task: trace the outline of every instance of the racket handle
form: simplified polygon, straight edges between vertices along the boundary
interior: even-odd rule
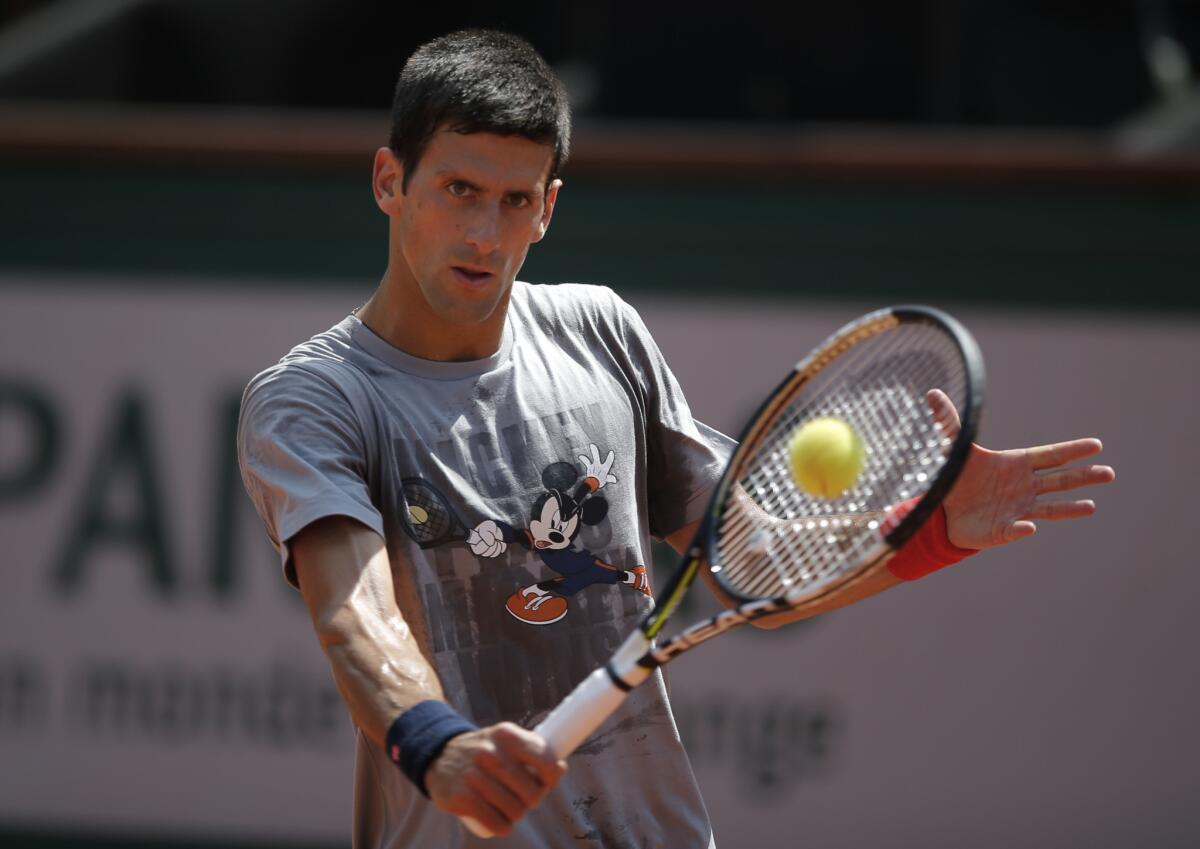
[[[547,741],[554,754],[561,759],[567,757],[617,709],[629,693],[615,685],[605,668],[599,668],[582,681],[534,730]],[[463,824],[479,838],[489,838],[495,836],[482,823],[470,817],[461,817]]]
[[[604,667],[594,671],[577,686],[533,731],[546,739],[552,751],[560,758],[566,758],[586,739],[617,709],[628,695],[628,691],[620,688],[615,684]]]

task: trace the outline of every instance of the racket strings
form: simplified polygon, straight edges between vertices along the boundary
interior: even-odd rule
[[[945,366],[957,360],[957,347],[951,338],[926,326],[903,325],[898,328],[868,341],[837,362],[833,369],[818,373],[798,397],[793,399],[776,418],[756,452],[759,457],[765,452],[785,447],[798,423],[821,414],[812,412],[817,406],[825,406],[827,415],[853,414],[856,406],[879,423],[884,411],[870,404],[861,403],[861,396],[872,389],[911,410],[915,406],[923,413],[928,412],[923,391],[938,385],[954,400],[962,396],[965,386],[965,375],[960,366],[956,379]],[[785,466],[764,466],[782,479],[787,477]],[[841,403],[831,403],[830,395],[841,392]],[[914,403],[913,395],[919,392],[920,398]],[[925,346],[918,339],[931,343]],[[906,390],[897,394],[896,388]]]
[[[791,534],[795,557],[803,565],[799,576],[789,573],[785,559],[778,558],[778,546],[771,545],[769,552],[762,551],[764,539],[761,530],[756,540],[752,530],[747,537],[747,526],[732,529],[748,540],[754,562],[741,562],[743,569],[753,567],[758,574],[756,582],[746,587],[758,595],[770,591],[762,589],[774,572],[783,587],[820,577],[821,570],[812,566],[819,564],[822,549],[839,563],[855,562],[852,550],[855,540],[872,542],[871,536],[862,532],[877,529],[881,511],[869,511],[869,503],[859,504],[846,497],[845,509],[863,511],[863,515],[876,514],[876,526],[846,517],[825,517],[780,528],[778,521],[775,530]],[[910,387],[904,396],[890,390],[878,378],[872,379],[861,373],[852,384],[860,397],[874,403],[848,404],[844,397],[830,401],[829,393],[812,390],[806,408],[810,415],[831,414],[853,419],[855,412],[861,413],[857,425],[868,447],[882,441],[872,436],[882,418],[892,422],[911,422],[913,411],[926,409],[921,391],[918,407]],[[795,514],[828,514],[828,502],[789,503],[787,496],[799,492],[785,480],[770,480],[766,487],[762,486],[763,471],[772,469],[772,463],[759,463],[742,485],[758,485],[756,504],[769,511],[768,516],[790,518]],[[799,421],[797,406],[794,402],[759,449],[759,455],[769,457],[777,470],[786,466],[777,455],[781,449],[779,434],[787,435]],[[868,468],[859,492],[850,494],[870,497],[872,488],[868,482],[879,473]],[[901,425],[899,435],[893,429],[882,436],[907,440],[914,428]],[[879,362],[886,362],[890,377],[895,377],[895,359],[877,351]],[[759,562],[765,553],[771,554],[772,569],[764,572]],[[890,453],[906,447],[894,442],[885,447]],[[824,385],[848,379],[843,375],[833,375]],[[871,353],[864,347],[859,356]]]
[[[816,589],[876,553],[885,540],[881,529],[888,507],[928,491],[954,442],[936,421],[926,399],[927,390],[940,387],[957,407],[962,405],[968,383],[960,352],[954,339],[932,324],[903,324],[864,340],[801,385],[794,396],[786,401],[746,456],[723,506],[717,534],[717,567],[722,581],[744,596],[762,598]],[[788,442],[797,428],[809,419],[835,415],[855,428],[865,448],[865,464],[854,486],[831,500],[813,497],[796,487],[789,470]]]
[[[735,563],[734,578],[739,570],[753,570],[744,588],[745,592],[758,596],[791,590],[797,585],[818,581],[833,571],[861,561],[878,542],[877,530],[883,517],[883,505],[870,503],[878,488],[872,485],[881,477],[880,470],[867,467],[858,492],[851,494],[858,502],[844,498],[846,510],[860,510],[858,517],[819,515],[830,512],[825,504],[796,506],[787,502],[788,489],[773,490],[770,494],[775,497],[762,499],[759,518],[773,518],[774,538],[766,538],[767,550],[763,551],[763,535],[748,537],[751,551],[739,552],[731,547],[731,553],[752,554],[754,558]],[[859,412],[865,412],[858,425],[868,446],[880,440],[872,438],[870,420],[881,418],[870,413],[894,405],[894,395],[882,395],[874,391],[874,406],[860,405]],[[820,414],[838,413],[851,418],[853,410],[843,403],[833,408],[817,409]],[[906,404],[902,411],[889,410],[889,419],[902,421],[905,414],[912,416],[913,404]],[[778,522],[780,511],[783,518],[791,518],[795,513],[810,514],[805,521],[794,520],[789,524]],[[896,491],[895,485],[884,485],[883,492]],[[908,497],[911,490],[901,488],[900,498]],[[763,570],[763,564],[769,560],[772,570]],[[776,512],[763,514],[762,507]],[[888,450],[894,451],[898,448],[893,444]],[[782,510],[777,509],[782,496]]]

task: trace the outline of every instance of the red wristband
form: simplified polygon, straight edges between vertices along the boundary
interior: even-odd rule
[[[979,549],[966,549],[957,547],[948,539],[945,509],[940,503],[934,513],[902,547],[887,564],[889,571],[898,579],[908,581],[916,580],[976,553]],[[921,498],[917,497],[901,503],[890,509],[884,526],[895,526],[914,508]]]

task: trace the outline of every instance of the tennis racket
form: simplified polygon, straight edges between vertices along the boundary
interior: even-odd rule
[[[406,503],[403,525],[406,531],[421,548],[425,549],[455,541],[466,542],[469,536],[469,531],[438,490],[419,477],[408,477],[401,481],[402,493]]]
[[[981,353],[971,335],[952,317],[927,307],[905,306],[874,311],[842,328],[795,366],[745,428],[689,549],[650,612],[604,667],[593,672],[534,729],[564,759],[589,737],[654,670],[692,648],[730,629],[780,614],[812,608],[815,613],[879,570],[934,512],[964,467],[977,428],[984,381]],[[793,482],[788,457],[789,437],[807,421],[826,416],[841,418],[857,431],[866,451],[862,471],[848,490],[830,499],[810,495]],[[701,569],[707,569],[719,587],[739,604],[662,642],[656,639]],[[960,415],[959,427],[939,421],[926,396],[934,388],[945,392]],[[476,835],[490,836],[480,823],[464,819]]]

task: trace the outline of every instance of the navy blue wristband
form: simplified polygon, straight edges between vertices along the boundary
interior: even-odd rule
[[[441,752],[449,740],[462,733],[477,730],[477,726],[460,715],[444,701],[426,700],[415,705],[402,713],[391,725],[386,736],[387,753],[391,759],[425,796],[429,796],[425,783],[425,771]]]

